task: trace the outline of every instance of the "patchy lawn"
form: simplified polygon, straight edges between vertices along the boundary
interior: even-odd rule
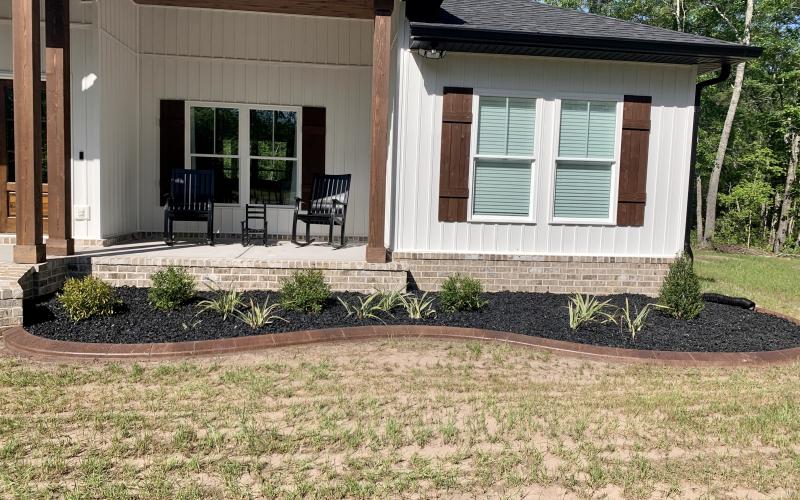
[[[497,345],[423,340],[396,340],[307,346],[191,363],[53,366],[0,357],[0,497],[140,497],[144,498],[410,496],[530,497],[653,496],[789,496],[800,491],[800,373],[797,366],[767,369],[693,370],[608,365],[549,356],[534,350]]]
[[[749,298],[761,306],[800,318],[800,259],[716,253],[712,251],[699,251],[696,256],[697,270],[706,291],[710,291]]]

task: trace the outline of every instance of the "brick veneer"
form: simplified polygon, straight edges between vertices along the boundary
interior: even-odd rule
[[[200,284],[205,283],[227,289],[246,290],[278,290],[282,280],[299,270],[316,269],[322,271],[324,278],[334,291],[348,291],[370,293],[376,289],[387,290],[405,289],[407,282],[407,274],[398,264],[372,264],[360,262],[313,261],[272,261],[237,259],[200,258],[194,259],[178,258],[122,257],[95,257],[89,261],[72,265],[72,274],[92,274],[115,286],[148,287],[153,273],[170,265],[180,266],[188,271]]]
[[[410,279],[422,290],[437,291],[448,276],[459,273],[479,279],[487,291],[521,291],[563,293],[576,292],[598,294],[625,293],[639,293],[656,296],[673,258],[566,256],[535,256],[413,252],[393,252],[393,260],[408,270]]]

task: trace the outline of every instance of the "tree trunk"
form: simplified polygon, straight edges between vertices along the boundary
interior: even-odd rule
[[[770,216],[770,223],[769,248],[773,248],[774,245],[777,227],[777,222],[780,216],[781,198],[780,192],[776,189],[774,200],[772,212]]]
[[[702,243],[706,243],[713,237],[716,225],[716,211],[719,182],[732,127],[741,94],[745,68],[745,62],[737,64],[735,80],[730,102],[724,123],[717,152],[709,182],[706,201],[705,229]],[[745,17],[744,36],[741,42],[745,45],[750,45],[750,29],[753,13],[753,0],[747,0]]]
[[[703,241],[703,228],[702,205],[702,178],[698,175],[696,177],[696,226],[697,236],[698,245],[702,245]]]
[[[793,197],[793,189],[795,181],[800,147],[800,134],[797,132],[792,132],[786,135],[786,139],[790,146],[790,159],[787,174],[783,198],[773,251],[778,254],[781,251],[786,240],[789,221],[789,215],[792,207]]]

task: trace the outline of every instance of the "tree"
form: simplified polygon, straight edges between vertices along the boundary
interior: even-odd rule
[[[716,226],[716,219],[717,199],[720,177],[734,121],[742,90],[746,63],[742,62],[737,65],[734,84],[730,102],[722,130],[714,164],[709,181],[706,202],[706,210],[705,229],[702,242],[706,243],[713,237]],[[741,44],[750,45],[750,31],[753,15],[753,0],[747,0],[746,7],[743,34],[740,40]]]
[[[790,156],[783,197],[773,249],[775,253],[781,252],[785,243],[790,222],[789,216],[793,204],[796,175],[798,163],[798,155],[800,151],[800,134],[795,128],[786,133],[785,139],[790,149]]]

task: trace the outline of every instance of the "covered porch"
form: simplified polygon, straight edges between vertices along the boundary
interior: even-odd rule
[[[73,151],[69,131],[77,122],[70,109],[70,1],[47,0],[42,14],[36,1],[12,0],[16,219],[12,261],[36,265],[51,256],[88,255],[96,250],[76,250],[72,222],[99,218],[100,239],[155,236],[162,227],[164,174],[170,168],[199,168],[200,163],[219,163],[226,179],[218,183],[214,231],[223,236],[236,235],[246,202],[268,203],[271,235],[287,236],[292,218],[294,197],[304,194],[312,171],[353,175],[352,214],[347,232],[353,243],[339,252],[316,245],[298,248],[284,241],[275,247],[242,249],[230,244],[211,248],[181,245],[171,249],[138,243],[102,249],[106,256],[145,253],[164,259],[203,255],[208,258],[279,262],[288,254],[310,261],[385,263],[388,259],[384,234],[386,215],[386,172],[388,149],[389,93],[392,1],[385,0],[309,0],[298,2],[258,1],[120,0],[99,4],[96,21],[100,42],[97,80],[102,90],[98,108],[99,204],[91,210],[73,200],[72,167],[85,151]],[[238,126],[228,137],[240,151],[201,151],[195,148],[195,115],[209,112],[215,117],[218,109],[235,110]],[[252,150],[255,121],[280,115],[290,116],[297,131],[294,154],[275,147],[267,152]],[[280,163],[289,172],[287,186],[274,191],[257,184],[256,165]],[[43,208],[41,175],[42,124],[39,92],[46,92],[48,205]],[[283,24],[316,39],[311,44],[288,40],[279,46],[265,33]],[[336,19],[369,23],[365,38]],[[41,61],[39,24],[33,20],[45,18],[45,61]],[[202,232],[197,223],[175,223],[176,233]],[[308,114],[309,109],[322,109],[321,142],[309,141],[306,132],[320,134],[319,114]],[[170,105],[180,102],[180,112],[169,115]],[[37,74],[46,68],[46,90]],[[126,26],[135,11],[136,27]]]

